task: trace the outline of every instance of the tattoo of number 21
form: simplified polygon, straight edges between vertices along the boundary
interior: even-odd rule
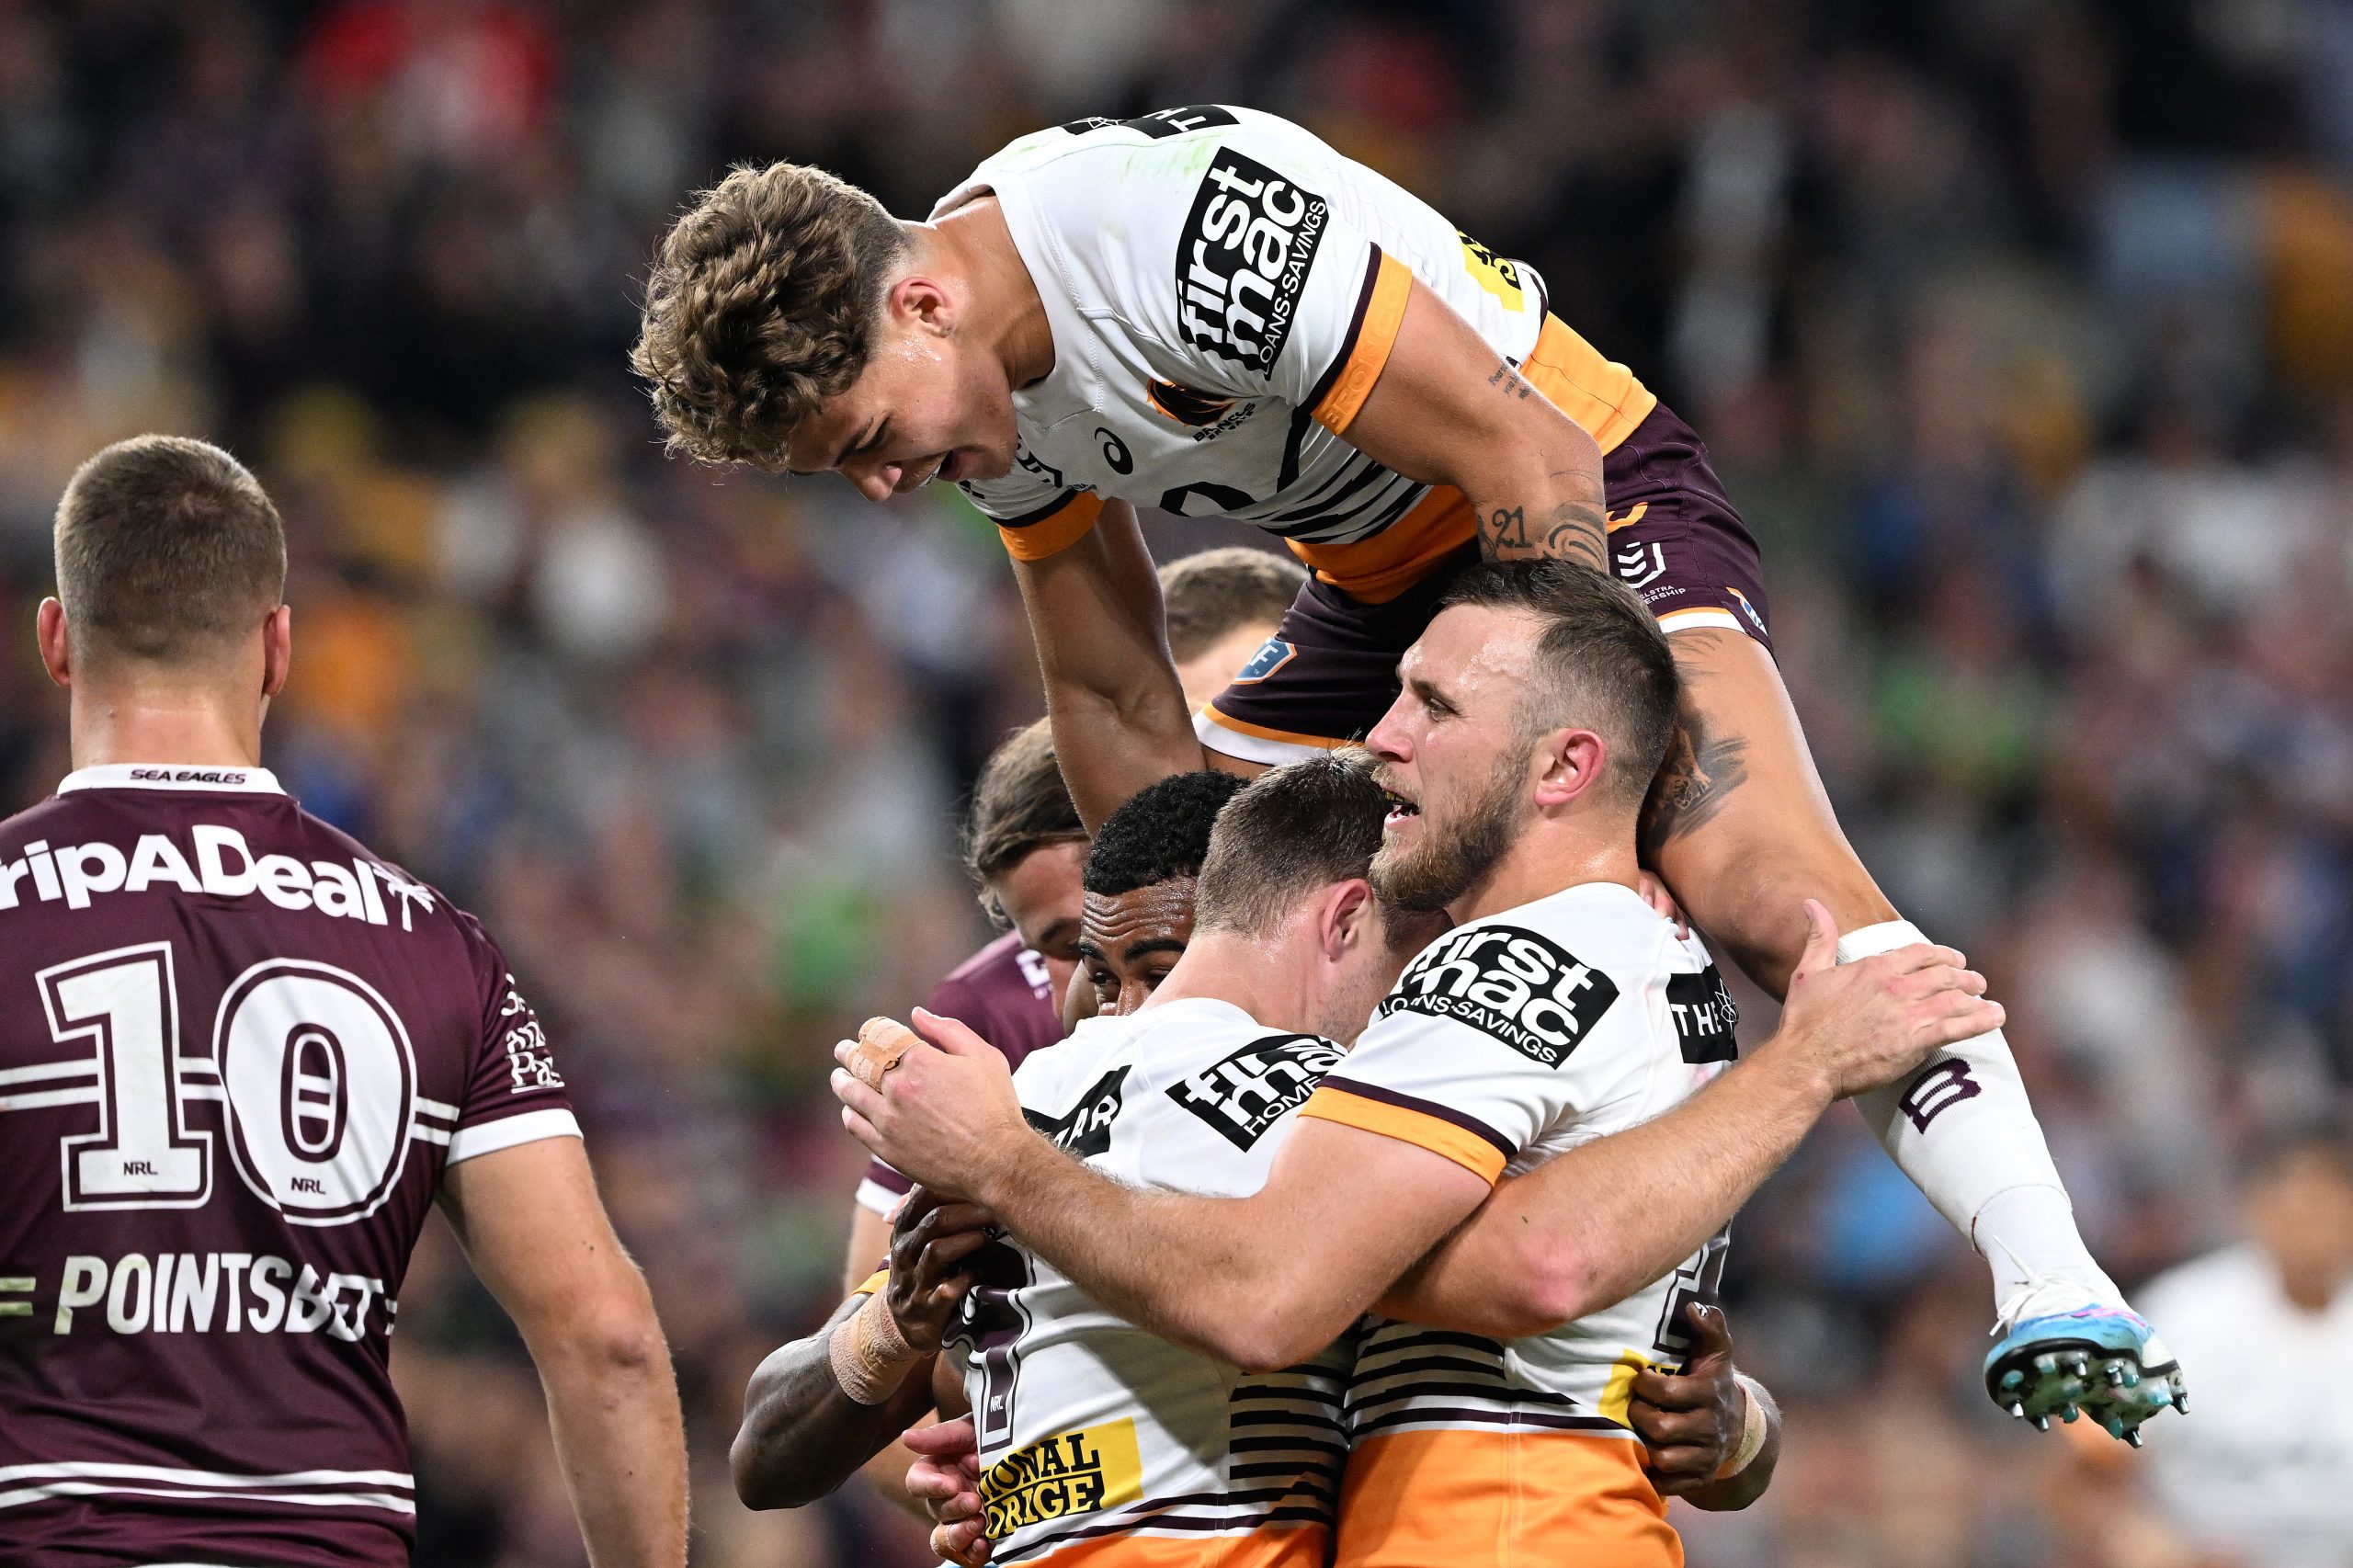
[[[1480,531],[1483,555],[1495,561],[1557,557],[1574,561],[1598,571],[1605,570],[1602,541],[1606,535],[1605,520],[1599,507],[1565,503],[1554,508],[1550,517],[1531,528],[1523,506],[1498,507],[1480,517]]]

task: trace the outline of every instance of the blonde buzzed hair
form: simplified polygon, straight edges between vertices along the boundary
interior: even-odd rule
[[[204,661],[255,627],[282,602],[287,556],[280,515],[253,475],[228,452],[205,441],[176,436],[146,435],[111,444],[87,460],[70,479],[57,509],[53,532],[55,578],[77,658],[116,654],[165,665]]]
[[[874,198],[820,168],[779,162],[763,168],[737,167],[676,221],[660,245],[648,283],[631,365],[648,385],[669,449],[710,462],[741,461],[773,470],[783,467],[789,433],[823,402],[848,389],[867,365],[886,283],[908,244],[904,229]]]
[[[1307,579],[1306,570],[1291,557],[1245,546],[1225,546],[1178,558],[1159,568],[1167,635],[1173,657],[1180,664],[1204,653],[1244,626],[1279,624]]]

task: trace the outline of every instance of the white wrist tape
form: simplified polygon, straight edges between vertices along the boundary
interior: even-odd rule
[[[1758,1384],[1745,1375],[1734,1371],[1735,1381],[1742,1390],[1745,1410],[1743,1432],[1738,1445],[1711,1478],[1720,1481],[1738,1475],[1757,1457],[1769,1435],[1769,1424]]]
[[[869,1295],[859,1310],[837,1327],[828,1341],[829,1361],[840,1388],[856,1403],[870,1406],[881,1404],[892,1394],[922,1355],[909,1346],[891,1313],[887,1301],[880,1292]]]

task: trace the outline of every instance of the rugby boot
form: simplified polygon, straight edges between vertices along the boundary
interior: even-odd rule
[[[2139,1448],[2141,1425],[2168,1405],[2187,1414],[2188,1396],[2181,1369],[2147,1322],[2119,1303],[2064,1304],[2068,1297],[2080,1303],[2081,1292],[2055,1284],[2040,1284],[2020,1293],[2001,1315],[2006,1331],[1986,1357],[1984,1372],[1986,1390],[1997,1405],[2047,1431],[2053,1417],[2068,1422],[2087,1418],[2125,1442]]]

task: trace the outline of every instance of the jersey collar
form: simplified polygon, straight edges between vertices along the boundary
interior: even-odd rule
[[[58,786],[57,794],[97,789],[176,790],[284,795],[284,790],[272,772],[265,768],[176,764],[119,763],[85,767],[70,773]]]

